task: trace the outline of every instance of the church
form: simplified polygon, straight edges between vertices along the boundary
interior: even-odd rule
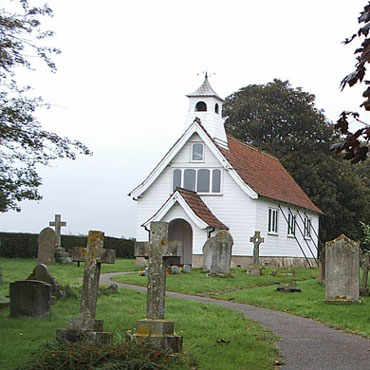
[[[232,267],[247,267],[252,264],[253,245],[250,239],[259,230],[264,240],[259,249],[261,264],[279,267],[307,267],[316,265],[318,243],[319,215],[323,213],[308,197],[276,158],[226,134],[222,112],[224,100],[213,90],[206,73],[204,81],[198,89],[187,95],[189,99],[189,108],[183,133],[147,177],[128,194],[137,204],[137,227],[136,240],[142,242],[148,241],[150,225],[151,221],[164,221],[169,223],[169,239],[182,241],[181,264],[189,264],[194,267],[201,267],[203,263],[202,249],[207,239],[221,230],[228,230],[234,241],[232,252]]]

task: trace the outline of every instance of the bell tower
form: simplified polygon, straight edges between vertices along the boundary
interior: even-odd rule
[[[221,146],[228,148],[227,139],[222,116],[222,107],[224,100],[218,96],[209,83],[207,72],[205,78],[201,86],[195,91],[186,95],[189,99],[189,108],[185,125],[185,129],[191,125],[195,118],[199,118],[203,126],[211,137]]]

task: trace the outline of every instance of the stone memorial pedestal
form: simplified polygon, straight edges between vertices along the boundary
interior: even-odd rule
[[[258,276],[263,274],[262,272],[262,268],[259,266],[250,266],[247,270],[247,274],[250,275],[258,275]]]

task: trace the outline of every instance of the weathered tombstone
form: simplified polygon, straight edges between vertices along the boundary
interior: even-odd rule
[[[115,264],[115,250],[103,249],[104,236],[104,232],[94,231],[89,231],[88,237],[87,248],[74,248],[73,255],[74,260],[84,261],[85,263],[83,282],[81,297],[81,307],[79,317],[69,319],[69,329],[57,329],[57,339],[62,340],[67,340],[73,342],[77,342],[87,340],[97,343],[109,343],[112,338],[112,334],[107,332],[103,332],[103,328],[104,320],[95,320],[101,263]]]
[[[27,316],[34,317],[44,317],[50,315],[51,295],[51,285],[40,281],[29,280],[24,281],[18,281],[10,283],[9,290],[10,288],[10,316],[13,317]]]
[[[325,283],[325,247],[321,250],[319,258],[319,265],[318,280],[319,284],[324,285]]]
[[[178,274],[180,273],[179,266],[175,265],[174,265],[172,266],[171,267],[171,274]]]
[[[325,294],[327,302],[359,302],[359,260],[360,252],[359,243],[351,240],[343,234],[337,238],[326,243],[325,248]]]
[[[259,250],[260,244],[264,243],[264,238],[260,236],[260,231],[255,231],[254,237],[250,237],[250,242],[252,242],[254,246],[253,251],[253,261],[252,266],[248,267],[247,273],[253,275],[262,275],[262,270],[260,266],[259,255]]]
[[[49,284],[51,287],[51,304],[55,303],[56,300],[58,295],[58,285],[55,280],[51,275],[48,270],[47,266],[43,264],[38,264],[33,270],[26,280],[30,280],[39,281]]]
[[[61,215],[59,214],[55,214],[55,220],[50,222],[49,221],[49,226],[55,226],[56,242],[55,259],[57,263],[60,263],[64,264],[68,263],[72,263],[72,259],[69,256],[68,251],[67,253],[61,244],[61,228],[66,226],[67,224],[66,222],[61,220]]]
[[[369,296],[370,294],[369,289],[367,286],[369,269],[370,267],[370,256],[368,255],[362,255],[361,259],[360,260],[360,267],[362,268],[363,272],[361,285],[360,292],[360,296]]]
[[[203,271],[209,272],[209,276],[226,276],[230,274],[231,260],[233,240],[229,232],[225,230],[221,230],[215,236],[208,239],[207,240],[203,247]]]
[[[191,266],[187,264],[186,263],[183,267],[183,273],[190,273],[191,271]]]
[[[181,255],[181,242],[168,241],[168,223],[164,222],[152,222],[150,230],[150,243],[145,243],[137,242],[135,245],[135,256],[148,258],[148,265],[149,273],[147,289],[147,302],[146,319],[137,321],[135,337],[140,340],[149,342],[155,346],[161,348],[170,348],[175,352],[182,352],[182,337],[178,336],[174,333],[174,322],[169,320],[165,320],[165,297],[166,271],[169,260]]]
[[[54,257],[56,245],[56,233],[50,228],[48,227],[43,229],[40,233],[38,237],[38,252],[37,263],[42,264],[51,265],[55,263],[55,259]]]

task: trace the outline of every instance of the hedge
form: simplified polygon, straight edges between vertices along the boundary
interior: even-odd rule
[[[14,258],[37,258],[38,240],[38,234],[24,233],[18,233],[0,232],[0,256]],[[125,239],[106,236],[104,239],[104,247],[108,249],[112,249],[116,250],[116,256],[124,258],[134,258],[134,247],[135,241],[132,239]],[[85,247],[87,243],[87,236],[62,235],[62,246],[67,250],[73,249],[75,247]]]

